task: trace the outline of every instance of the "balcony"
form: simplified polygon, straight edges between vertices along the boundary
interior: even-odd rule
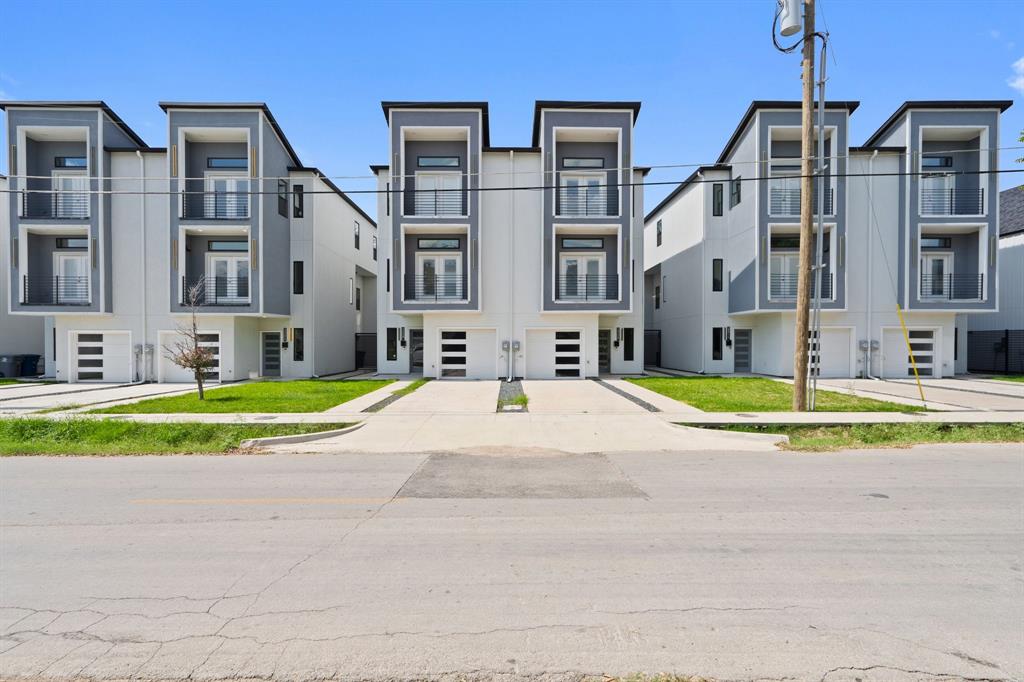
[[[769,298],[776,300],[796,300],[798,287],[798,274],[789,274],[769,273]],[[822,300],[833,300],[833,273],[824,273],[822,277]],[[812,275],[811,282],[811,297],[815,297],[816,285],[816,277]]]
[[[920,278],[920,299],[928,301],[946,300],[951,301],[982,300],[984,296],[984,274],[966,274],[952,273],[941,275],[923,274]]]
[[[980,215],[984,214],[984,189],[928,188],[921,188],[920,193],[920,201],[921,215],[937,216]]]
[[[182,194],[182,217],[186,219],[230,220],[249,219],[249,192],[190,192]]]
[[[468,290],[466,273],[456,274],[416,275],[409,274],[405,276],[404,286],[405,294],[405,300],[417,302],[462,302],[466,300],[466,294]]]
[[[76,219],[88,219],[90,215],[90,203],[88,191],[54,191],[50,189],[42,189],[21,192],[20,217],[25,218]]]
[[[606,217],[618,215],[617,196],[615,192],[609,193],[606,186],[585,186],[567,185],[559,188],[557,215],[561,217]]]
[[[248,277],[233,277],[220,276],[216,277],[202,277],[196,280],[187,280],[182,277],[182,285],[183,305],[188,306],[193,303],[198,307],[211,306],[247,306],[250,302],[250,281]]]
[[[411,216],[429,217],[462,216],[466,215],[466,204],[464,190],[460,189],[436,190],[415,190]]]
[[[59,306],[90,306],[90,295],[89,278],[85,276],[35,276],[25,275],[22,279],[22,305]]]
[[[798,188],[770,187],[769,194],[769,215],[776,216],[800,216],[800,208],[801,190]],[[834,188],[826,187],[824,213],[830,216],[834,215]],[[815,192],[812,197],[812,212],[816,214],[818,210],[817,194]]]
[[[618,299],[618,275],[587,274],[585,275],[559,275],[556,284],[556,300],[570,302],[595,302],[614,301]]]

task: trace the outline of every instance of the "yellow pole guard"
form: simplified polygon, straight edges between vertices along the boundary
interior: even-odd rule
[[[925,407],[927,407],[925,398],[915,358],[911,347],[909,335],[902,312],[900,305],[897,302],[896,307],[897,314],[900,322],[908,352],[910,358],[921,400]]]

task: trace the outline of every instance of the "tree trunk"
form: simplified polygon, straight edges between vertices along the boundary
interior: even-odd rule
[[[204,400],[203,373],[203,370],[196,370],[195,375],[198,391],[198,398],[200,401]]]

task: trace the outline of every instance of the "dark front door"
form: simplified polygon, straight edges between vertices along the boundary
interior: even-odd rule
[[[410,356],[410,373],[422,373],[423,369],[423,354],[424,350],[423,343],[423,329],[409,329]]]
[[[610,329],[599,329],[598,348],[599,373],[610,373]]]
[[[261,376],[281,376],[281,336],[280,332],[265,332],[262,336],[262,347]]]
[[[751,373],[752,333],[750,329],[735,329],[733,333],[734,341],[734,372],[741,373]]]

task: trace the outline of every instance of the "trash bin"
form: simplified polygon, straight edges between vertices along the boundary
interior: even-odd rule
[[[9,355],[0,355],[0,378],[12,378],[21,376],[21,356]]]
[[[21,358],[21,372],[20,376],[25,377],[34,377],[39,375],[38,367],[41,356],[37,354],[24,354],[26,355],[16,356]]]

